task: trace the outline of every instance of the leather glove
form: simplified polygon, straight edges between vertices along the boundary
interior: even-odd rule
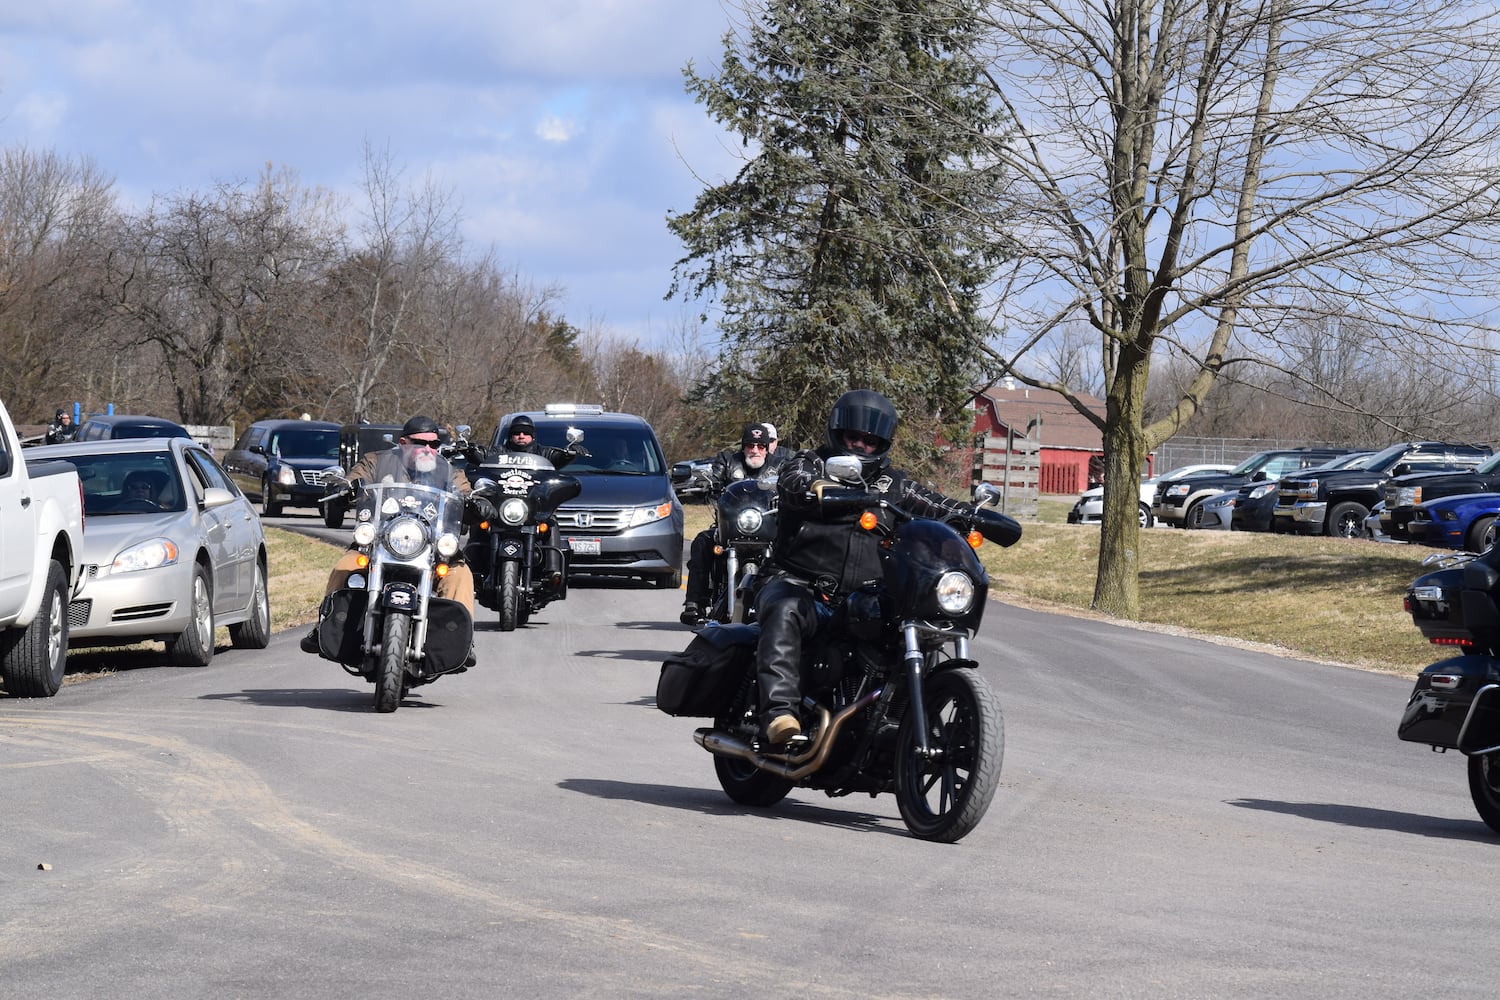
[[[579,442],[574,442],[567,446],[565,450],[578,457],[591,457],[591,453]]]
[[[351,501],[357,499],[361,492],[364,484],[363,480],[359,478],[349,479],[344,492]]]
[[[484,497],[471,495],[467,501],[469,509],[477,521],[483,522],[496,519],[498,515],[498,510],[492,502]]]
[[[975,509],[973,516],[974,526],[984,538],[1005,547],[1015,544],[1022,537],[1022,527],[1015,519],[998,511],[983,507]]]

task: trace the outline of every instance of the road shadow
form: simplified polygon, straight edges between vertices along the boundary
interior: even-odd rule
[[[659,664],[672,653],[658,650],[644,649],[597,649],[576,651],[573,655],[581,657],[648,662]]]
[[[372,690],[359,691],[344,689],[306,689],[278,688],[274,689],[247,689],[237,692],[212,693],[199,696],[200,700],[239,702],[267,707],[300,707],[320,710],[364,714],[374,714]],[[422,700],[417,694],[411,694],[400,702],[400,708],[423,709],[439,706]]]
[[[1368,829],[1386,830],[1441,839],[1494,843],[1498,837],[1479,820],[1463,820],[1390,810],[1330,803],[1289,802],[1258,799],[1230,799],[1226,804],[1240,808],[1253,809],[1297,816],[1315,821]]]
[[[750,815],[778,822],[793,822],[905,837],[908,833],[900,819],[856,811],[837,810],[810,804],[789,797],[772,807],[761,809],[740,805],[728,799],[721,790],[607,780],[574,778],[558,782],[558,788],[604,799],[630,801],[680,810],[706,816],[735,817]]]

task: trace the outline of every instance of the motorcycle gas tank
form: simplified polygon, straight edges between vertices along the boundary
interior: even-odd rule
[[[893,605],[888,611],[899,617],[926,616],[935,614],[934,590],[940,577],[951,570],[959,570],[969,575],[975,586],[975,607],[982,608],[988,582],[987,575],[974,550],[960,534],[947,524],[927,519],[916,519],[899,525],[882,551],[886,586]]]

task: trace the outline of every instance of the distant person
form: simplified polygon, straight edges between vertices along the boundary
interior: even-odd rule
[[[55,411],[54,421],[49,425],[45,439],[45,444],[56,444],[70,442],[76,439],[77,429],[70,412],[60,408]]]
[[[750,423],[743,426],[740,449],[724,449],[715,456],[708,476],[709,496],[715,499],[731,482],[746,479],[773,482],[780,463],[771,460],[769,448],[775,432],[763,423]],[[695,628],[706,624],[709,615],[713,566],[723,566],[724,556],[713,553],[717,539],[712,525],[699,533],[690,544],[685,602],[679,618],[682,623]]]

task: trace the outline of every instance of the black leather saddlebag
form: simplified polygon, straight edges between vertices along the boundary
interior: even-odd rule
[[[657,708],[668,715],[715,718],[726,710],[739,685],[748,679],[753,682],[753,668],[760,627],[753,624],[711,625],[699,632],[682,653],[672,655],[663,662],[659,678],[656,699]]]
[[[1465,655],[1444,660],[1426,667],[1418,677],[1398,728],[1399,739],[1445,748],[1456,748],[1465,753],[1482,752],[1500,746],[1500,660],[1484,655]]]
[[[336,590],[326,598],[318,630],[320,653],[324,657],[354,668],[362,667],[362,631],[368,591],[358,588]],[[447,672],[462,666],[467,658],[472,641],[472,619],[463,604],[447,599],[431,597],[428,604],[429,621],[424,650],[426,657],[422,665],[421,674],[432,675]]]

